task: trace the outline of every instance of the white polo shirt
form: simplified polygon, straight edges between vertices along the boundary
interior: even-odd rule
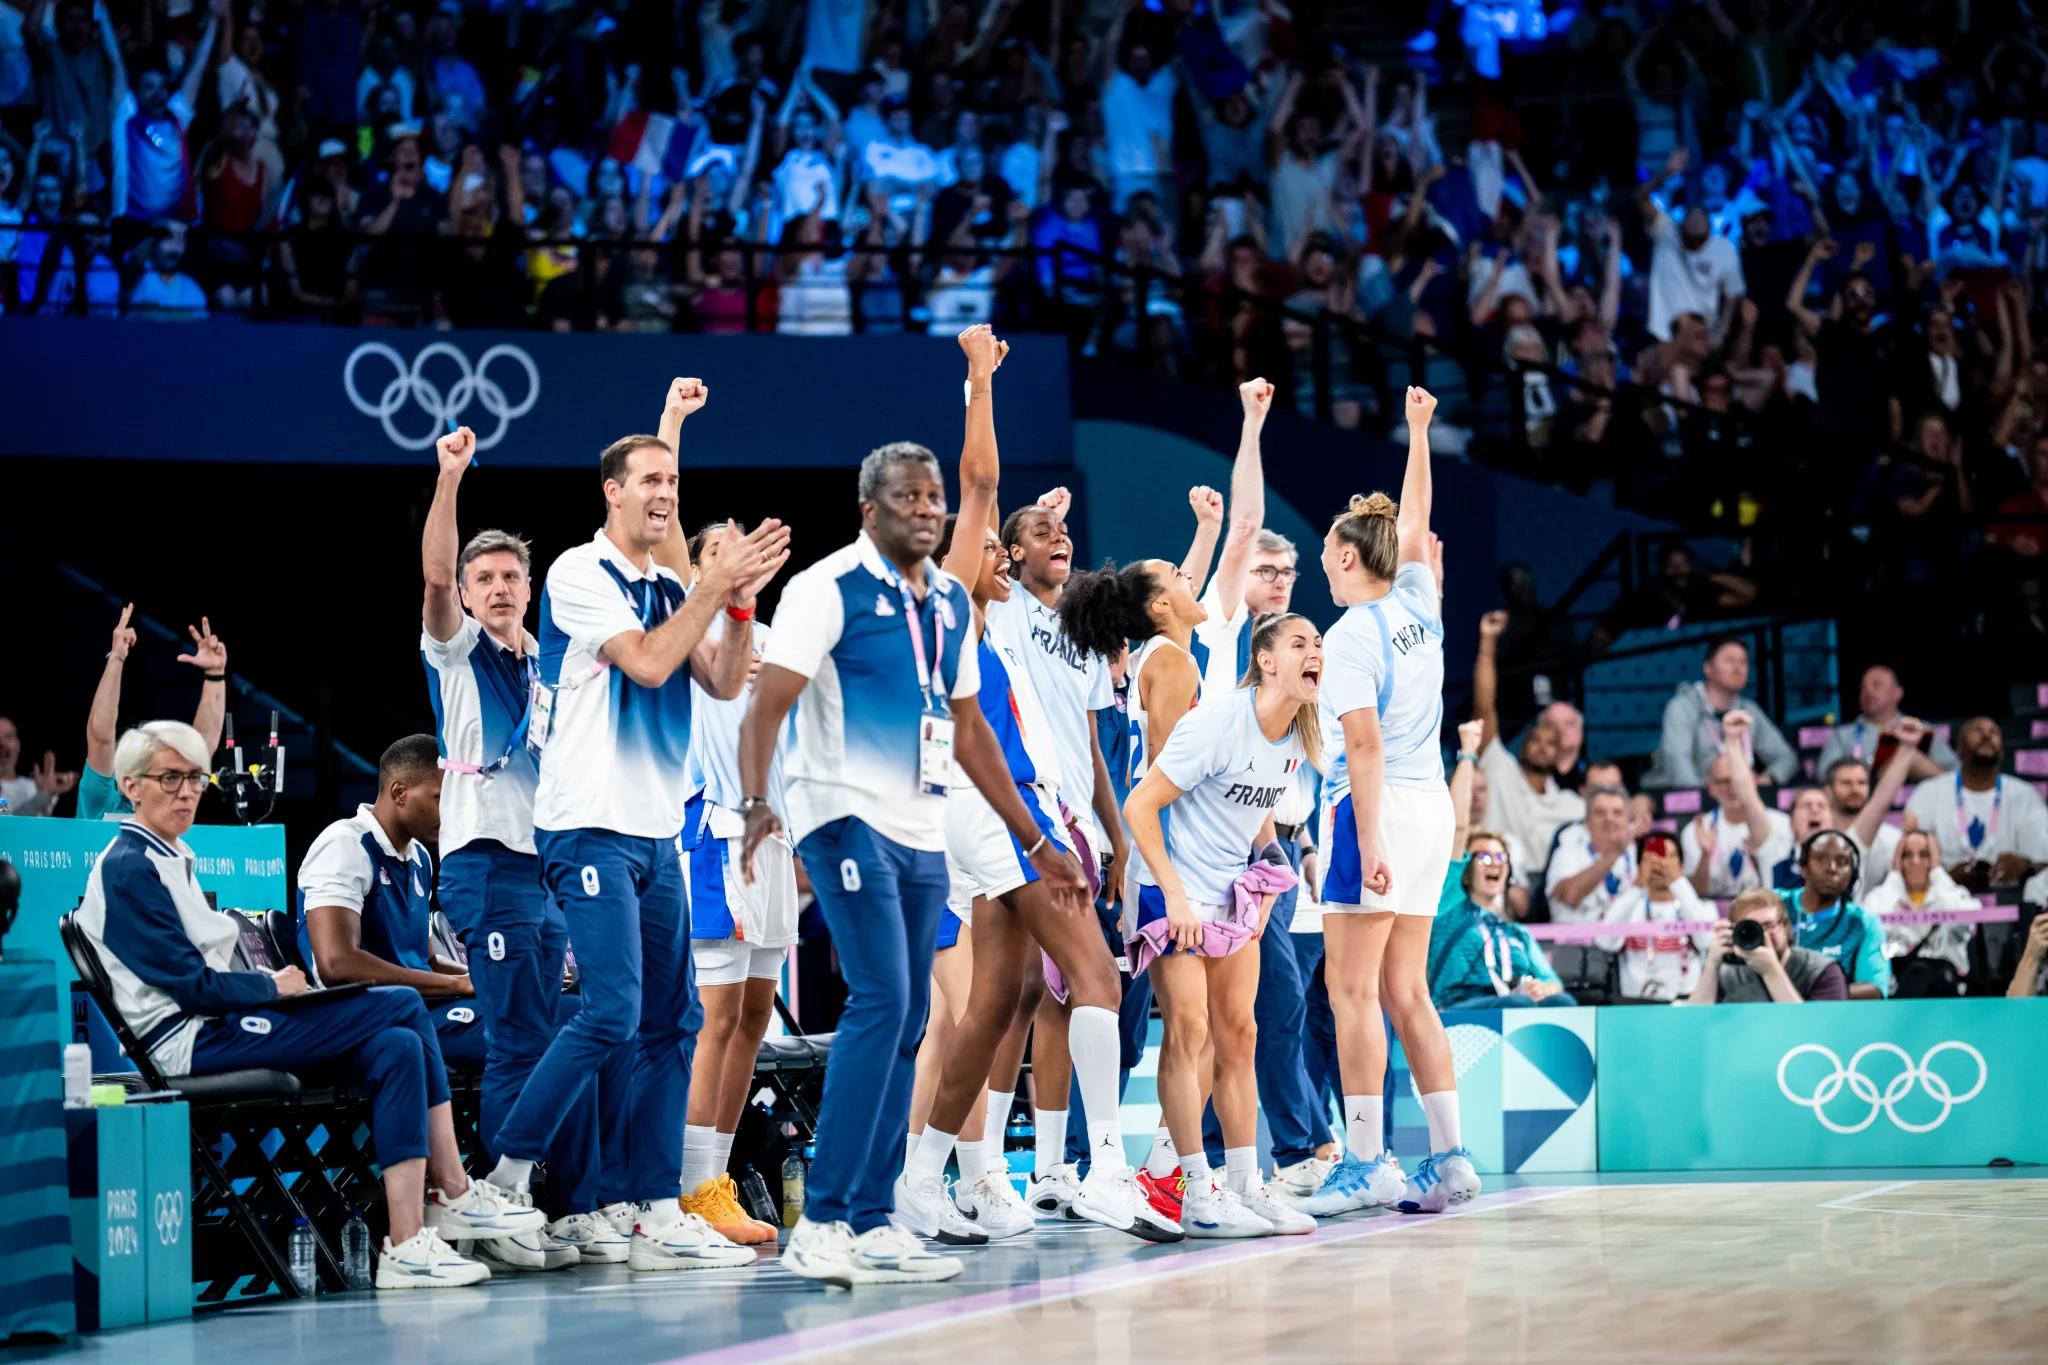
[[[494,840],[513,852],[534,854],[534,804],[539,771],[523,732],[539,652],[537,642],[524,632],[524,657],[505,648],[474,618],[465,614],[459,629],[444,643],[422,629],[420,649],[436,721],[436,740],[446,769],[442,786],[439,849],[443,858],[478,839]]]
[[[1557,845],[1548,865],[1545,884],[1553,920],[1560,922],[1583,922],[1608,918],[1610,907],[1633,891],[1637,868],[1636,856],[1632,847],[1612,863],[1607,873],[1576,906],[1565,905],[1557,897],[1557,890],[1562,881],[1583,872],[1598,861],[1588,830],[1583,823],[1573,823],[1557,835]]]
[[[738,761],[740,729],[754,690],[750,681],[737,697],[727,701],[713,697],[693,679],[689,752],[694,784],[701,789],[708,808],[705,817],[712,837],[729,838],[744,832],[740,808],[746,795]],[[798,709],[794,707],[786,717],[772,759],[767,796],[777,812],[785,809],[785,758],[794,740]],[[756,623],[751,636],[755,658],[765,656],[771,633],[767,626]],[[727,617],[721,613],[707,633],[707,638],[722,638]]]
[[[859,539],[794,576],[783,591],[763,662],[807,677],[796,741],[787,761],[787,806],[782,815],[794,842],[835,819],[857,818],[881,836],[909,849],[941,853],[945,847],[945,798],[924,793],[919,777],[920,723],[928,712],[903,601],[902,579],[863,532]],[[934,707],[976,696],[979,686],[978,660],[970,635],[973,617],[968,590],[929,560],[924,565],[928,596],[913,610],[933,679]]]
[[[545,728],[534,718],[543,742],[535,807],[535,827],[545,830],[600,829],[636,837],[670,839],[680,832],[693,786],[687,759],[690,727],[690,672],[687,661],[659,688],[642,687],[602,658],[603,644],[621,633],[652,630],[680,609],[686,594],[679,576],[659,565],[641,570],[600,530],[589,542],[559,555],[546,574],[541,598],[539,644],[540,681],[552,692],[551,716]]]
[[[1094,831],[1093,712],[1114,706],[1114,687],[1106,660],[1083,650],[1066,636],[1057,613],[1020,584],[1013,587],[1009,602],[990,602],[985,610],[990,643],[1009,660],[1020,661],[1028,686],[1039,701],[1057,758],[1057,784],[1059,793],[1090,832]]]
[[[1697,816],[1683,827],[1679,836],[1682,865],[1689,878],[1699,869],[1701,854],[1699,832],[1702,821],[1713,827],[1714,846],[1713,861],[1708,874],[1708,894],[1717,899],[1731,898],[1742,891],[1756,888],[1771,889],[1773,869],[1793,853],[1794,841],[1789,818],[1779,812],[1767,811],[1768,825],[1760,847],[1751,851],[1746,823],[1728,821],[1721,808]]]

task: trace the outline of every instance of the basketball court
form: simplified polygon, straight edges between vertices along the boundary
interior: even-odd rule
[[[364,1293],[208,1312],[186,1322],[104,1333],[20,1357],[179,1365],[290,1359],[298,1365],[449,1365],[540,1361],[627,1365],[672,1361],[972,1362],[1003,1358],[1090,1362],[1440,1360],[1632,1362],[1679,1356],[1702,1359],[2037,1361],[2048,1347],[2048,1179],[2022,1172],[1920,1170],[1838,1174],[1819,1182],[1792,1171],[1733,1181],[1692,1177],[1543,1183],[1507,1178],[1458,1213],[1441,1216],[1358,1215],[1325,1223],[1310,1237],[1148,1247],[1089,1227],[1044,1225],[1032,1236],[967,1253],[965,1275],[949,1285],[840,1291],[795,1278],[770,1261],[749,1270],[638,1276],[614,1267],[495,1280],[472,1291],[417,1295]]]

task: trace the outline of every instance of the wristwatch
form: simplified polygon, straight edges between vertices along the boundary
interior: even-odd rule
[[[757,807],[764,807],[769,805],[769,800],[765,796],[749,795],[743,798],[740,808],[742,815]]]

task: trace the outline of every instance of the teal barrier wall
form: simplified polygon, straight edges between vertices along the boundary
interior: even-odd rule
[[[0,820],[0,851],[17,867],[23,884],[18,918],[4,945],[9,957],[46,959],[57,964],[57,990],[66,993],[75,977],[59,936],[59,920],[82,898],[95,862],[116,833],[116,824],[65,819],[9,817]],[[283,826],[197,826],[185,837],[196,858],[195,874],[202,889],[215,894],[220,908],[290,910]],[[61,1008],[54,1017],[58,1042],[70,1042],[69,1011]]]
[[[2048,1051],[2040,1047],[2048,1000],[1978,1000],[1856,1002],[1783,1008],[1765,1005],[1597,1009],[1599,1170],[1621,1171],[1981,1165],[1999,1157],[2022,1163],[2048,1162],[2048,1128],[2040,1121],[2048,1100]]]
[[[1598,1084],[1605,1069],[1599,1053],[1596,1009],[1448,1011],[1442,1015],[1456,1067],[1462,1135],[1478,1170],[1484,1174],[1589,1171],[1598,1163]],[[1391,1141],[1409,1166],[1429,1149],[1427,1129],[1404,1055],[1396,1044],[1394,1055],[1396,1103]]]

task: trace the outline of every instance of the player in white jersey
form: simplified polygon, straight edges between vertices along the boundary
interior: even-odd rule
[[[1326,536],[1321,560],[1335,600],[1346,612],[1326,638],[1327,678],[1321,699],[1327,778],[1323,802],[1325,975],[1335,1016],[1346,1125],[1346,1156],[1302,1207],[1321,1216],[1374,1205],[1433,1212],[1476,1195],[1480,1184],[1461,1141],[1453,1054],[1427,988],[1427,950],[1454,839],[1455,819],[1443,772],[1441,744],[1443,663],[1440,577],[1429,522],[1432,496],[1428,428],[1436,399],[1413,386],[1406,396],[1409,447],[1399,508],[1383,494],[1355,498]],[[1432,1150],[1409,1179],[1384,1145],[1382,1091],[1387,1055],[1383,1008],[1400,1035],[1428,1122]]]
[[[949,859],[972,885],[973,987],[944,1063],[928,1122],[895,1192],[897,1221],[923,1235],[947,1239],[944,1166],[985,1088],[999,1043],[1015,1021],[1025,970],[1039,970],[1041,946],[1065,982],[1072,1063],[1089,1113],[1091,1172],[1067,1198],[1069,1213],[1153,1241],[1179,1241],[1180,1228],[1155,1214],[1135,1182],[1123,1152],[1117,1091],[1119,982],[1113,960],[1091,917],[1073,915],[1059,906],[989,802],[969,787],[951,792],[946,816]],[[986,326],[976,326],[959,338],[969,357],[970,392],[961,464],[962,511],[945,568],[973,586],[972,602],[983,627],[975,641],[980,675],[978,706],[1001,748],[1009,776],[1043,836],[1066,848],[1071,837],[1061,814],[1059,757],[1028,659],[1038,648],[1031,640],[998,635],[993,623],[1014,592],[996,560],[971,538],[974,527],[994,527],[1000,467],[993,420],[992,377],[1006,349]],[[993,1188],[969,1189],[977,1213],[997,1220],[992,1232],[1028,1228],[1028,1217]],[[969,1171],[963,1157],[963,1174],[973,1183],[987,1171]]]
[[[782,966],[797,935],[798,904],[793,851],[786,839],[770,839],[759,851],[751,884],[738,872],[744,824],[738,761],[739,730],[770,628],[755,622],[747,688],[731,700],[720,700],[693,678],[688,766],[701,790],[685,820],[682,843],[690,893],[692,958],[704,1019],[697,1036],[683,1147],[682,1206],[741,1246],[773,1242],[776,1227],[748,1215],[727,1168],[737,1126],[752,1089],[759,1047],[772,1019]],[[732,523],[722,521],[707,526],[688,542],[689,559],[682,568],[694,584],[716,562]],[[793,713],[771,767],[770,788],[779,797],[783,791],[783,756],[793,736]],[[707,639],[723,638],[723,615],[707,631]]]
[[[1123,808],[1152,884],[1138,888],[1135,932],[1128,936],[1134,969],[1149,969],[1165,1023],[1160,1072],[1160,1099],[1186,1174],[1182,1224],[1190,1237],[1231,1237],[1312,1232],[1314,1220],[1282,1203],[1264,1184],[1256,1159],[1257,1107],[1254,1000],[1260,976],[1261,931],[1276,898],[1296,882],[1275,830],[1274,811],[1321,749],[1317,700],[1323,669],[1321,641],[1311,622],[1296,615],[1272,615],[1259,620],[1252,635],[1252,666],[1238,687],[1210,695],[1178,724]],[[1202,1064],[1213,1055],[1214,1101],[1226,1145],[1223,1179],[1211,1170],[1202,1140]]]

